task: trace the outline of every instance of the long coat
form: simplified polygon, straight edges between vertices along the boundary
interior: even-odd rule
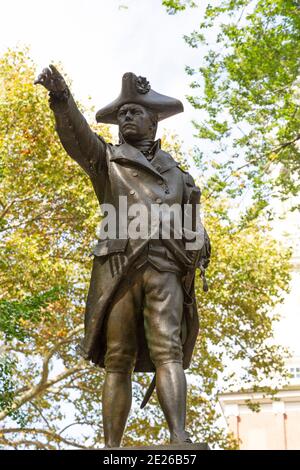
[[[55,115],[57,132],[67,153],[79,163],[89,176],[100,204],[111,203],[119,212],[119,196],[127,196],[128,206],[135,203],[143,203],[149,208],[154,204],[165,203],[169,205],[176,203],[183,205],[187,203],[193,198],[199,199],[200,191],[189,174],[181,170],[178,163],[169,154],[158,148],[150,163],[138,149],[126,143],[118,145],[108,144],[91,130],[83,116],[70,95],[67,102],[51,101],[50,105]],[[104,329],[104,322],[117,295],[121,295],[128,286],[128,274],[149,242],[147,239],[114,238],[116,239],[99,240],[93,251],[94,261],[85,315],[85,334],[81,346],[81,351],[85,358],[103,367],[106,344]],[[195,298],[193,275],[195,269],[194,260],[197,255],[197,251],[186,251],[183,239],[173,239],[162,243],[168,243],[164,255],[173,257],[181,264],[183,271],[183,287],[188,272],[191,280],[189,292],[185,292],[184,309],[181,337],[183,346],[183,365],[185,369],[189,366],[199,327]],[[140,331],[139,342],[135,371],[155,371],[154,366],[150,358],[144,333]]]

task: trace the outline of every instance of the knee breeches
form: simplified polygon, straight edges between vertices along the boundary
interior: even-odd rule
[[[107,346],[105,358],[105,369],[110,372],[129,372],[134,369],[136,358],[139,332],[138,323],[142,321],[151,360],[156,368],[161,365],[168,362],[177,362],[182,363],[182,356],[181,329],[183,309],[183,293],[180,276],[171,272],[159,272],[148,264],[136,277],[122,297],[116,300],[108,316],[106,326],[106,342]]]

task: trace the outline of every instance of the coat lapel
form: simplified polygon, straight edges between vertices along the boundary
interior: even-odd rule
[[[130,164],[142,167],[147,171],[157,176],[161,177],[160,173],[156,170],[140,151],[134,147],[126,143],[116,146],[112,146],[112,152],[111,161],[115,161],[121,164],[124,163],[130,163]]]
[[[158,149],[153,158],[151,162],[151,164],[159,173],[163,173],[176,166],[178,166],[178,164],[171,156],[171,155],[161,149]]]
[[[127,162],[133,165],[136,165],[142,167],[147,171],[163,179],[162,173],[178,165],[178,164],[170,155],[159,148],[155,154],[151,162],[136,148],[126,143],[116,146],[112,146],[112,152],[111,161],[115,161],[121,164]]]

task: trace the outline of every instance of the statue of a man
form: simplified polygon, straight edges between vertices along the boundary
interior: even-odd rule
[[[106,447],[119,447],[126,424],[132,401],[131,372],[155,372],[155,382],[158,399],[169,427],[171,443],[192,442],[185,428],[186,412],[186,381],[184,370],[189,366],[198,331],[198,317],[196,308],[194,288],[194,276],[197,266],[204,272],[209,260],[209,241],[206,232],[202,230],[202,240],[197,249],[187,250],[185,236],[164,238],[160,236],[139,238],[121,235],[119,221],[123,215],[119,196],[125,197],[127,202],[126,222],[130,222],[129,209],[134,204],[141,203],[150,211],[152,204],[172,206],[199,203],[200,191],[189,174],[181,169],[172,156],[161,149],[159,140],[154,141],[158,121],[183,111],[183,104],[176,99],[156,93],[145,78],[127,72],[123,77],[121,93],[117,99],[97,112],[96,121],[104,123],[117,124],[119,128],[120,144],[112,145],[93,132],[77,107],[64,79],[53,65],[41,72],[36,82],[43,85],[50,93],[50,104],[55,116],[57,132],[66,151],[84,170],[90,178],[100,203],[112,204],[116,211],[117,234],[114,238],[100,239],[93,250],[94,260],[85,316],[85,336],[81,345],[81,350],[86,358],[105,369],[106,374],[103,390],[103,419],[105,443]],[[198,229],[194,226],[191,231]]]

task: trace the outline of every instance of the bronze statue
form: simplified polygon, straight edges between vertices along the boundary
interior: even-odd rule
[[[194,288],[195,269],[199,267],[203,276],[209,261],[210,249],[209,239],[204,229],[200,248],[187,251],[184,237],[167,239],[150,237],[135,239],[125,236],[99,240],[93,251],[94,261],[85,314],[85,336],[81,345],[81,351],[85,358],[104,368],[106,372],[103,390],[103,422],[106,447],[119,447],[121,442],[132,400],[131,381],[132,372],[155,372],[155,380],[144,401],[144,406],[156,385],[158,399],[169,427],[171,443],[192,442],[185,428],[186,410],[186,381],[184,370],[189,366],[199,327]],[[183,104],[175,99],[156,93],[145,78],[127,72],[123,77],[121,93],[117,99],[96,113],[97,122],[119,125],[120,144],[112,145],[93,132],[80,112],[61,74],[52,65],[41,73],[35,83],[42,84],[50,93],[50,106],[55,116],[57,132],[66,151],[88,174],[100,203],[110,203],[115,207],[118,221],[121,214],[120,196],[126,197],[129,205],[142,202],[148,209],[154,204],[192,204],[195,208],[200,199],[200,191],[190,174],[182,170],[174,159],[160,148],[160,140],[154,140],[158,121],[183,111]],[[194,223],[193,230],[198,230]]]

